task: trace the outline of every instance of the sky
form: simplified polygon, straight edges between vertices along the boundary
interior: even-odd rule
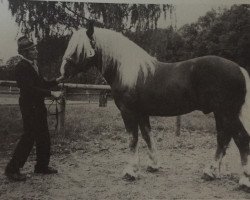
[[[132,3],[136,2],[145,3],[171,3],[175,6],[176,10],[177,28],[178,28],[187,23],[191,23],[197,21],[199,17],[205,15],[207,11],[211,10],[213,8],[219,8],[217,7],[225,8],[229,8],[231,4],[237,2],[232,0],[118,0],[88,0],[88,2],[92,1],[95,2],[117,2]],[[10,57],[17,54],[17,47],[16,43],[18,27],[15,23],[15,19],[11,15],[10,11],[8,9],[8,0],[0,0],[0,59],[4,59],[5,61]],[[164,28],[170,25],[170,20],[165,21],[161,18],[159,25]],[[238,0],[237,3],[241,3],[241,0]],[[250,3],[250,0],[245,1]]]
[[[0,59],[5,59],[3,60],[9,59],[7,58],[14,55],[17,54],[17,53],[16,48],[17,50],[16,40],[15,40],[18,28],[13,17],[11,17],[11,13],[9,12],[8,7],[7,0],[3,0],[1,1],[0,2]]]

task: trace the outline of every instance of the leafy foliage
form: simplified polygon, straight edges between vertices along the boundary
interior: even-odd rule
[[[21,59],[19,56],[14,56],[12,57],[8,60],[6,64],[0,67],[0,80],[15,80],[15,78],[14,69],[16,65]]]
[[[68,39],[71,33],[71,29],[86,26],[89,18],[95,20],[95,25],[98,26],[125,32],[131,29],[140,30],[148,30],[151,28],[157,28],[157,22],[160,16],[161,12],[166,13],[174,8],[170,5],[164,5],[128,4],[95,3],[71,2],[39,1],[9,0],[9,7],[20,28],[18,31],[32,38],[38,38],[39,58],[39,63],[42,67],[42,69],[48,78],[54,77],[58,73],[62,55],[64,53]],[[87,76],[85,75],[78,76],[73,82],[79,81],[83,82],[87,81],[91,83],[99,82],[95,78],[100,79],[100,75],[95,71],[92,70]]]
[[[44,75],[49,79],[51,79],[59,75],[59,69],[62,59],[62,57],[64,53],[68,43],[69,36],[67,37],[62,37],[50,36],[45,38],[39,42],[37,47],[38,49],[39,55],[38,59],[39,67]]]
[[[27,1],[23,0],[17,1],[13,0],[9,0],[9,8],[14,16],[16,17],[16,21],[19,25],[23,33],[27,34],[34,31],[37,37],[47,37],[50,35],[63,35],[69,29],[73,27],[75,28],[79,27],[86,26],[88,19],[92,19],[96,21],[96,26],[102,26],[106,28],[111,28],[118,31],[126,30],[133,26],[138,30],[143,30],[151,28],[157,28],[157,22],[160,16],[161,12],[165,13],[173,9],[173,5],[161,5],[163,6],[152,4],[124,4],[102,3],[65,2],[45,1]]]
[[[175,30],[171,27],[170,27],[166,29],[153,29],[155,30],[150,29],[146,31],[139,31],[134,33],[130,32],[126,34],[129,38],[142,47],[153,56],[157,58],[159,60],[163,62],[171,62],[178,61],[182,55],[182,49],[184,45],[184,41],[178,32],[174,31]]]
[[[250,5],[234,5],[228,10],[212,10],[206,13],[204,16],[200,17],[196,23],[186,24],[177,31],[170,27],[164,30],[160,29],[142,31],[138,31],[134,33],[128,33],[127,36],[133,40],[133,41],[141,46],[153,56],[157,57],[161,61],[169,62],[185,60],[199,56],[210,55],[216,55],[224,57],[236,62],[250,71],[250,37],[249,33],[250,29]]]
[[[44,73],[52,77],[56,75],[60,64],[62,55],[65,50],[70,33],[70,29],[79,27],[87,24],[86,18],[97,20],[95,25],[123,32],[128,37],[152,55],[156,57],[161,61],[170,62],[184,60],[198,56],[209,55],[216,55],[224,57],[236,62],[245,68],[250,69],[250,37],[249,33],[250,29],[250,5],[235,5],[227,10],[211,10],[203,16],[199,18],[197,22],[185,25],[176,31],[172,26],[166,29],[158,29],[157,23],[161,13],[173,12],[173,5],[168,5],[122,4],[66,2],[26,1],[21,1],[9,0],[10,9],[15,17],[17,22],[20,26],[20,30],[25,34],[34,34],[39,38],[38,43],[40,54],[40,63],[43,67]],[[99,74],[94,69],[90,72],[79,76],[72,82],[94,83],[99,82],[95,79],[101,79]]]
[[[204,16],[199,18],[198,22],[188,25],[183,26],[180,30],[181,35],[185,42],[184,49],[184,54],[188,57],[193,57],[205,55],[218,55],[229,59],[234,61],[238,63],[242,66],[248,68],[250,67],[250,37],[249,33],[250,29],[250,5],[233,5],[229,10],[225,10],[222,12],[220,12],[213,10],[209,12]]]

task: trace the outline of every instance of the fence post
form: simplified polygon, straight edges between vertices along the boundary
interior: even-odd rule
[[[176,119],[176,133],[175,131],[176,135],[176,136],[180,136],[181,122],[181,116],[177,116]]]
[[[65,114],[66,102],[66,98],[64,94],[63,97],[59,100],[58,107],[58,121],[57,128],[56,132],[60,134],[64,134],[65,132]]]
[[[99,107],[106,107],[107,105],[107,94],[106,90],[102,90],[104,91],[100,91],[99,98]]]
[[[90,94],[88,90],[86,90],[87,97],[88,99],[89,104],[90,102]]]

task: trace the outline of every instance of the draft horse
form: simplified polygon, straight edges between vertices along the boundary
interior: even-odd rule
[[[209,56],[199,57],[184,61],[172,63],[166,63],[160,62],[130,40],[120,33],[110,30],[91,26],[87,29],[81,29],[74,32],[70,40],[63,59],[60,71],[63,76],[69,76],[79,72],[88,70],[91,66],[97,67],[111,87],[111,91],[115,102],[121,113],[127,132],[131,133],[130,152],[130,160],[124,170],[124,178],[131,180],[135,180],[138,176],[139,165],[138,148],[138,129],[140,129],[142,136],[148,147],[148,154],[149,158],[148,171],[153,172],[159,169],[157,157],[157,151],[154,140],[151,134],[151,130],[149,116],[175,116],[185,114],[195,110],[199,110],[206,114],[213,112],[215,117],[217,133],[217,149],[215,155],[214,161],[203,171],[204,175],[213,179],[219,176],[221,162],[230,141],[233,138],[238,148],[240,153],[243,172],[239,182],[242,185],[250,187],[249,174],[250,176],[249,153],[250,113],[250,81],[248,72],[237,64],[229,60],[216,56]]]

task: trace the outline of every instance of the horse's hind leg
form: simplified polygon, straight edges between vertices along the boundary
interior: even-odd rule
[[[121,112],[122,116],[125,126],[127,132],[129,133],[130,137],[130,146],[129,144],[130,152],[130,157],[127,165],[123,171],[123,178],[126,180],[132,181],[136,179],[138,176],[139,168],[139,164],[138,145],[138,120],[137,115],[132,113],[126,112]]]
[[[207,179],[208,180],[212,180],[216,178],[220,177],[220,168],[222,160],[222,159],[226,153],[226,150],[230,141],[232,137],[232,135],[233,129],[230,128],[232,124],[230,126],[230,121],[232,120],[229,120],[225,117],[222,115],[215,113],[214,115],[215,117],[217,133],[217,147],[213,163],[204,169],[203,174],[203,178]]]
[[[225,144],[227,143],[228,144],[232,136],[234,140],[234,141],[238,148],[240,153],[243,172],[242,176],[240,179],[239,184],[247,187],[250,188],[250,179],[249,181],[250,173],[249,152],[249,144],[250,138],[247,132],[243,126],[237,114],[229,113],[232,115],[228,118],[229,114],[225,117],[223,118],[222,123],[222,130],[223,130],[227,131],[223,134],[224,136],[223,137],[219,137],[218,142],[218,146],[215,157],[215,160],[220,160],[219,163],[219,168],[220,166],[222,157],[225,155],[226,148]],[[221,135],[219,130],[218,132],[218,136]],[[223,147],[223,143],[224,145],[224,150]]]
[[[240,126],[239,125],[239,130],[235,135],[234,133],[233,138],[239,150],[241,158],[241,161],[243,173],[240,179],[239,184],[242,186],[248,186],[246,187],[250,188],[250,181],[249,179],[250,175],[249,150],[249,143],[250,139],[248,134],[242,125],[241,122],[239,122]]]
[[[144,139],[148,147],[148,151],[149,161],[147,171],[152,172],[158,171],[159,169],[157,155],[157,151],[154,140],[153,136],[151,134],[151,128],[149,120],[149,116],[144,116],[139,118],[139,124],[143,139]]]

